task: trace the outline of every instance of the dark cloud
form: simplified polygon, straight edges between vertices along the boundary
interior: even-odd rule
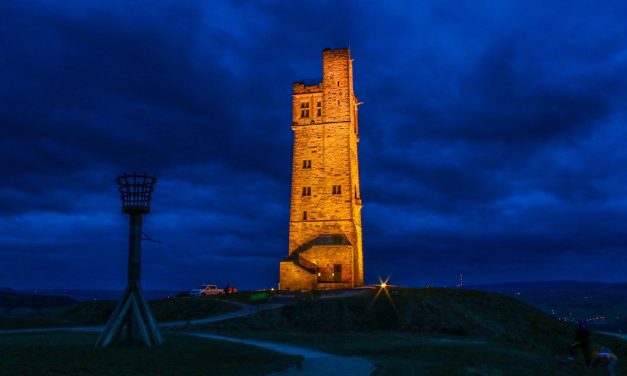
[[[0,4],[0,242],[0,285],[19,287],[120,287],[124,283],[126,227],[113,179],[120,171],[147,171],[159,175],[153,213],[146,218],[146,230],[164,244],[146,243],[144,284],[149,288],[186,288],[201,283],[230,283],[249,288],[271,286],[277,282],[278,260],[286,255],[291,161],[291,81],[321,76],[320,53],[323,48],[350,46],[354,60],[356,93],[366,103],[360,107],[360,159],[367,280],[392,273],[397,281],[409,285],[454,283],[455,275],[463,272],[469,282],[560,278],[620,280],[626,246],[620,224],[626,222],[627,160],[624,104],[627,96],[626,6],[580,3],[540,2],[458,5],[441,2],[409,4],[352,1],[314,2],[69,2],[24,1]]]

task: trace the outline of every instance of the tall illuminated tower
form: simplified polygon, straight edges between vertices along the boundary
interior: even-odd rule
[[[280,288],[284,290],[297,290],[351,288],[363,285],[363,265],[361,212],[362,206],[358,166],[358,101],[354,94],[352,61],[348,49],[325,49],[322,54],[323,77],[320,82],[294,82],[293,87],[293,115],[292,128],[294,135],[288,257],[280,262]]]

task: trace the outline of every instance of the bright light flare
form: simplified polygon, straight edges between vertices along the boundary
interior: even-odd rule
[[[391,276],[388,276],[384,281],[381,277],[377,277],[379,281],[379,284],[375,286],[379,286],[381,290],[382,289],[386,289],[388,286],[388,282]]]
[[[379,284],[374,285],[378,287],[377,291],[370,304],[371,307],[376,301],[382,292],[384,292],[387,298],[395,309],[397,309],[396,308],[393,301],[391,296],[389,290],[390,285],[388,284],[391,276],[389,276],[385,279],[380,278],[382,277],[377,277],[379,281]]]

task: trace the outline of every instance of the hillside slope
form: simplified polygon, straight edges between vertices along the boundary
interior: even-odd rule
[[[0,314],[0,329],[15,329],[41,327],[66,326],[105,325],[117,303],[113,301],[91,301],[77,302],[68,297],[70,306],[64,305],[57,309],[49,312],[45,311],[39,312],[35,311],[24,314]],[[162,322],[197,319],[234,311],[241,309],[238,304],[213,298],[201,297],[185,297],[181,298],[172,298],[148,301],[157,321]]]
[[[375,301],[375,291],[366,296],[326,300],[300,300],[276,310],[259,312],[255,315],[207,325],[207,329],[229,335],[292,343],[347,355],[365,356],[382,365],[378,375],[414,374],[435,375],[570,375],[597,375],[586,370],[580,359],[572,365],[565,360],[573,338],[574,326],[554,318],[527,304],[510,297],[485,292],[457,289],[391,289],[389,299],[382,292]],[[596,349],[602,344],[610,347],[623,359],[627,358],[627,342],[594,333],[592,339],[592,349]],[[620,362],[616,374],[626,370]]]
[[[8,314],[17,309],[45,310],[46,309],[67,307],[77,303],[77,300],[70,297],[57,295],[46,295],[30,293],[22,293],[6,288],[2,288],[0,291],[0,313]]]
[[[392,330],[431,334],[446,334],[479,337],[495,337],[514,340],[528,338],[531,333],[535,333],[533,337],[544,337],[568,335],[572,329],[570,325],[556,320],[537,309],[513,298],[491,293],[454,289],[404,289],[396,288],[390,290],[390,299],[382,292],[375,301],[375,291],[365,296],[340,299],[316,300],[300,300],[276,310],[262,312],[255,316],[225,322],[217,324],[225,327],[238,328],[282,330],[294,330],[308,332],[330,332]]]

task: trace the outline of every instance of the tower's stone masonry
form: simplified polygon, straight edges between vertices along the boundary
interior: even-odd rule
[[[363,285],[363,266],[361,212],[362,207],[358,168],[358,141],[357,100],[354,94],[352,63],[348,49],[324,49],[323,54],[323,77],[321,82],[313,84],[297,82],[293,86],[293,123],[294,139],[289,239],[289,256],[280,263],[280,288],[286,290],[296,290],[350,288]]]

